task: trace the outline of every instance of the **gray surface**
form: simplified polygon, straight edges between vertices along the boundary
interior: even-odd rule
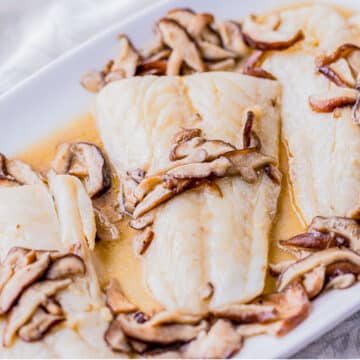
[[[133,11],[150,0],[29,0],[23,1],[1,0],[0,5],[0,94],[28,76],[67,50],[81,43],[99,31],[122,19],[128,11]],[[295,358],[355,358],[360,357],[360,313],[358,313],[296,355]]]

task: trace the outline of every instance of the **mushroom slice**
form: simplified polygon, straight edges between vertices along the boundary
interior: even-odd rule
[[[83,179],[85,187],[90,197],[94,197],[99,196],[108,190],[111,186],[111,172],[102,152],[96,145],[90,143],[78,142],[79,143],[67,144],[63,144],[58,148],[58,152],[52,165],[56,173],[61,174],[67,173]]]
[[[277,319],[278,318],[275,307],[272,305],[248,304],[230,304],[228,306],[214,310],[212,314],[217,317],[224,318],[240,323],[255,323],[253,322],[261,323]]]
[[[265,59],[265,52],[261,51],[254,51],[250,57],[247,60],[244,66],[243,70],[243,74],[256,77],[268,79],[272,80],[276,80],[274,76],[272,74],[261,68],[261,65]]]
[[[202,317],[202,316],[186,314],[180,313],[176,311],[161,311],[156,314],[147,322],[149,326],[158,326],[168,324],[175,324],[173,323],[182,324],[193,324],[191,325],[197,324],[201,321]]]
[[[179,166],[168,171],[167,175],[171,176],[178,179],[198,179],[207,178],[212,175],[220,177],[224,176],[231,165],[230,161],[226,157],[222,156],[207,163],[195,163]]]
[[[262,50],[285,50],[304,38],[304,33],[300,30],[296,30],[286,31],[278,28],[280,20],[279,15],[275,14],[268,17],[264,23],[260,23],[255,15],[251,15],[245,18],[242,25],[242,33],[245,43],[253,49]]]
[[[231,322],[220,319],[215,322],[207,333],[203,332],[198,335],[196,339],[191,342],[186,347],[185,351],[182,352],[183,358],[206,359],[225,359],[230,358],[238,352],[242,348],[243,342],[243,338],[231,323]]]
[[[354,92],[354,94],[349,94],[345,96],[330,97],[313,95],[309,97],[309,104],[312,110],[316,112],[325,113],[333,112],[337,108],[341,108],[345,107],[352,106],[356,103],[357,97],[357,93]]]
[[[168,60],[171,54],[172,53],[170,49],[162,49],[150,56],[145,58],[142,62],[141,64],[145,64],[152,63],[158,61],[164,60]]]
[[[3,347],[9,347],[17,331],[25,324],[26,324],[37,309],[47,298],[52,296],[59,291],[64,289],[71,283],[71,279],[66,279],[62,280],[48,280],[37,283],[25,290],[18,302],[12,309],[8,317],[4,328],[3,337]]]
[[[345,289],[350,287],[356,282],[356,278],[354,274],[348,273],[350,274],[346,274],[338,276],[334,278],[328,282],[325,288],[328,290],[329,289]]]
[[[235,150],[227,153],[222,156],[226,157],[230,161],[232,165],[226,175],[241,175],[246,182],[252,183],[257,180],[259,175],[257,171],[263,168],[267,165],[275,165],[276,163],[275,159],[271,157],[265,155],[258,151],[254,148],[245,149]],[[273,167],[272,166],[272,170],[276,178],[281,178],[281,175],[278,170]]]
[[[151,214],[146,214],[141,217],[134,219],[129,222],[129,226],[134,229],[137,230],[142,230],[149,226],[153,224],[155,218],[155,214],[149,213]]]
[[[123,293],[121,289],[119,281],[116,279],[112,279],[109,283],[105,289],[106,300],[106,304],[109,308],[113,314],[126,313],[137,311],[137,307],[128,300]]]
[[[246,114],[246,118],[243,130],[243,147],[244,149],[249,148],[254,148],[259,151],[260,151],[261,147],[261,142],[255,131],[253,129],[253,125],[255,117],[255,115],[253,111],[249,110]]]
[[[84,275],[86,270],[84,262],[80,257],[74,254],[67,254],[55,260],[49,268],[46,274],[46,279],[53,280],[62,279],[74,276],[80,275]]]
[[[166,45],[167,45],[174,50],[176,50],[178,53],[189,66],[197,71],[201,72],[205,71],[205,66],[201,57],[200,52],[196,44],[184,28],[175,21],[170,19],[163,19],[158,22],[157,26]]]
[[[118,229],[109,219],[107,215],[102,212],[102,211],[94,207],[94,211],[96,226],[96,235],[98,239],[108,241],[113,241],[119,238],[119,233]]]
[[[186,142],[196,137],[201,137],[202,131],[201,129],[197,128],[192,128],[186,129],[184,128],[182,129],[174,135],[173,139],[173,143],[174,145],[178,145],[182,143]]]
[[[199,290],[200,292],[201,299],[206,300],[207,300],[211,299],[214,294],[215,289],[213,284],[210,282],[208,282],[201,286]]]
[[[118,37],[120,49],[120,52],[118,56],[115,60],[111,69],[111,71],[122,70],[127,78],[135,75],[138,62],[140,57],[138,53],[135,49],[126,35],[120,34]]]
[[[8,173],[12,176],[20,183],[26,185],[44,184],[43,183],[42,179],[39,174],[32,169],[29,165],[23,162],[18,160],[13,160],[11,159],[6,161],[6,165]]]
[[[2,290],[0,294],[0,314],[4,314],[9,311],[15,302],[20,296],[24,291],[25,289],[31,285],[43,275],[47,269],[50,263],[49,255],[45,253],[35,262],[24,267],[15,272],[15,273],[5,285]]]
[[[30,322],[20,328],[19,332],[18,332],[21,339],[26,342],[31,342],[41,340],[46,334],[54,326],[65,319],[64,316],[53,315],[46,313],[43,309],[38,309],[35,313]]]
[[[136,75],[140,75],[141,76],[150,74],[155,75],[166,75],[167,63],[165,60],[154,60],[152,61],[145,61],[138,65],[136,72]]]
[[[189,158],[189,160],[197,162],[209,161],[214,160],[220,156],[230,151],[235,150],[235,147],[229,143],[221,140],[206,140],[200,137],[196,137],[192,139],[173,146],[169,157],[171,161],[180,160],[185,158]]]
[[[322,265],[326,266],[336,262],[347,261],[360,267],[360,256],[352,250],[335,248],[331,248],[316,252],[312,254],[307,257],[296,262],[292,265],[287,268],[280,276],[278,280],[278,288],[280,292],[294,280],[306,273],[312,270],[318,266]]]
[[[338,61],[342,59],[346,59],[355,51],[360,51],[360,47],[356,45],[347,43],[349,44],[344,44],[339,47],[332,53],[328,55],[324,55],[317,57],[315,61],[317,70],[338,86],[345,87],[355,88],[355,82],[353,78],[347,79],[341,74],[332,67],[330,65],[334,64]]]
[[[209,71],[228,71],[233,70],[236,64],[235,60],[231,58],[227,59],[218,61],[207,62],[207,67]]]
[[[237,329],[238,334],[244,337],[245,338],[247,338],[264,334],[266,334],[274,336],[278,336],[278,335],[283,327],[283,322],[284,321],[280,320],[274,322],[262,324],[257,323],[253,324],[246,324],[238,326]]]
[[[181,67],[183,62],[183,59],[179,52],[175,50],[173,50],[168,60],[166,70],[166,75],[170,76],[174,76],[179,75],[181,71]]]
[[[203,321],[196,325],[180,324],[171,324],[159,326],[153,326],[148,322],[138,323],[133,315],[119,314],[116,319],[120,324],[123,331],[127,336],[141,341],[163,345],[167,345],[179,342],[187,342],[193,339],[202,331],[207,329],[207,323]]]
[[[154,236],[154,232],[152,231],[150,227],[146,227],[134,240],[134,245],[135,253],[139,255],[144,255],[147,250],[151,244],[153,240]]]
[[[116,320],[112,320],[104,335],[104,339],[107,344],[111,349],[111,350],[121,352],[128,353],[132,350],[123,331],[122,330],[121,324],[115,319]]]
[[[356,125],[360,125],[360,94],[359,94],[354,105],[353,110],[352,116],[353,120],[353,123]]]
[[[280,240],[279,243],[281,247],[291,247],[302,248],[310,250],[324,250],[324,249],[336,246],[342,246],[346,244],[346,240],[335,236],[331,233],[326,233],[315,231],[311,232],[308,232],[296,235],[288,240]]]
[[[42,309],[43,307],[46,311],[48,313],[52,315],[61,316],[64,314],[62,308],[60,304],[56,299],[52,298],[47,298],[42,305]]]
[[[331,280],[336,277],[341,276],[345,274],[352,274],[356,275],[356,276],[360,274],[360,267],[357,265],[353,264],[349,262],[337,262],[327,266],[326,271],[326,277],[330,280]]]
[[[309,231],[317,231],[322,233],[331,234],[337,234],[337,242],[336,246],[342,246],[347,245],[353,250],[360,253],[360,224],[356,220],[348,218],[342,217],[326,217],[316,216],[312,221],[309,227]]]
[[[311,271],[305,274],[304,275],[302,283],[303,283],[305,289],[307,294],[308,294],[309,299],[311,299],[315,297],[320,293],[323,288],[325,282],[325,278],[326,268],[324,265],[320,265]]]
[[[241,57],[246,55],[248,51],[242,37],[240,24],[234,21],[225,21],[217,24],[217,29],[220,35],[222,42],[223,46],[227,49],[233,52],[236,56]]]
[[[284,271],[291,265],[297,261],[293,260],[286,260],[288,261],[284,261],[274,264],[269,264],[269,270],[271,275],[276,276],[280,275],[280,274]]]
[[[200,49],[203,59],[211,61],[215,61],[227,59],[236,57],[236,56],[232,51],[228,50],[225,49],[217,45],[204,41],[198,41],[197,43]]]
[[[93,70],[89,70],[82,75],[80,79],[80,84],[87,90],[91,92],[96,93],[100,91],[105,85],[106,84],[104,76],[101,71]]]

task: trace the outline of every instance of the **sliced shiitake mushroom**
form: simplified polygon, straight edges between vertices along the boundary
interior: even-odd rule
[[[4,314],[8,312],[16,301],[24,291],[43,275],[47,269],[50,263],[49,255],[45,253],[35,262],[21,268],[7,281],[2,290],[0,294],[0,314]]]
[[[47,271],[46,276],[47,279],[52,280],[62,279],[74,276],[83,275],[85,274],[86,268],[84,262],[81,257],[74,254],[67,254],[63,256],[56,259],[51,265]]]
[[[207,359],[226,359],[230,358],[238,352],[242,348],[243,342],[243,338],[230,321],[219,319],[213,324],[208,332],[203,332],[198,335],[197,338],[184,347],[186,348],[181,352],[182,358]]]
[[[276,79],[273,75],[262,68],[261,69],[261,64],[263,63],[265,56],[266,53],[262,51],[254,51],[244,64],[243,73],[243,74],[256,77],[268,79],[272,80],[276,80]]]
[[[324,113],[328,113],[332,112],[337,108],[341,108],[345,107],[352,106],[356,103],[357,98],[357,94],[354,90],[354,94],[348,93],[347,95],[341,96],[332,97],[324,96],[313,95],[309,97],[309,104],[312,110],[316,112]]]
[[[180,74],[182,65],[183,63],[183,59],[181,55],[178,51],[174,50],[173,50],[168,60],[167,65],[166,71],[166,75],[171,76],[175,76]]]
[[[126,78],[131,77],[135,75],[140,56],[131,43],[127,36],[121,33],[118,37],[119,42],[120,52],[118,56],[114,61],[111,71],[115,71],[120,70],[124,72]]]
[[[333,289],[345,289],[350,287],[356,282],[356,278],[354,274],[350,273],[346,274],[340,275],[332,279],[327,283],[325,288],[328,290]]]
[[[54,315],[50,314],[39,308],[35,313],[30,321],[26,324],[20,328],[18,334],[21,339],[26,342],[31,342],[41,340],[47,333],[49,331],[57,324],[65,319],[64,316]]]
[[[198,41],[197,43],[199,47],[203,59],[204,59],[208,61],[217,61],[226,59],[230,58],[234,58],[237,56],[231,51],[223,48],[217,45],[210,43],[206,41]]]
[[[0,153],[0,186],[14,186],[25,185],[42,184],[43,182],[41,176],[37,173],[27,164],[21,161],[14,159],[7,159],[4,155]]]
[[[106,192],[111,186],[111,171],[100,148],[94,144],[83,142],[78,142],[71,144],[62,144],[59,148],[52,165],[55,172],[60,174],[67,173],[78,177],[83,180],[86,189],[90,197],[94,197],[99,196]]]
[[[212,311],[212,314],[216,316],[216,317],[225,318],[238,323],[255,323],[253,322],[261,323],[270,321],[278,318],[275,307],[272,305],[248,304],[231,304],[229,305]]]
[[[134,249],[136,254],[140,255],[144,255],[147,250],[151,244],[153,240],[154,236],[154,232],[152,231],[151,227],[147,227],[136,236],[134,240]]]
[[[284,271],[292,264],[296,261],[294,260],[287,260],[274,264],[269,264],[269,270],[271,275],[276,277],[277,276],[281,274]]]
[[[308,296],[311,299],[317,296],[322,291],[325,281],[326,267],[323,265],[319,265],[319,266],[315,268],[311,271],[305,274],[304,274],[302,282]]]
[[[350,80],[346,78],[340,73],[334,69],[334,64],[338,61],[342,59],[347,59],[352,53],[356,51],[360,51],[360,47],[353,44],[348,43],[342,45],[338,47],[335,51],[328,55],[324,55],[317,57],[315,61],[317,70],[338,86],[344,87],[355,88],[356,84],[355,80],[351,76]]]
[[[217,61],[207,61],[206,64],[209,71],[228,71],[233,70],[236,64],[235,60],[232,58],[228,58],[228,59]]]
[[[234,21],[225,21],[217,24],[217,29],[221,38],[221,42],[224,47],[225,48],[233,52],[236,56],[241,57],[246,55],[248,51],[246,46],[243,40],[241,32],[241,25]]]
[[[157,313],[148,320],[147,321],[149,326],[156,326],[174,324],[174,323],[181,324],[190,324],[194,325],[199,323],[202,319],[203,317],[200,315],[195,315],[187,314],[176,311],[165,310]]]
[[[202,286],[201,286],[199,290],[201,299],[204,300],[208,300],[213,297],[215,289],[213,283],[211,282],[207,282]]]
[[[149,226],[153,224],[155,218],[155,214],[151,213],[150,213],[143,215],[143,216],[136,219],[132,219],[129,223],[129,226],[134,229],[137,230],[142,230]]]
[[[337,241],[336,246],[349,246],[353,250],[357,252],[360,251],[360,224],[356,220],[344,217],[340,217],[336,216],[332,217],[326,217],[318,216],[314,218],[309,226],[309,231],[315,231],[327,234],[335,234],[337,237]]]
[[[146,321],[142,323],[139,323],[132,314],[119,314],[116,319],[119,323],[124,333],[129,337],[145,342],[166,345],[173,344],[179,342],[187,342],[195,338],[201,331],[206,330],[208,326],[206,322],[203,321],[196,325],[182,324],[171,324],[159,326],[153,326]]]
[[[129,301],[123,293],[121,289],[119,281],[116,279],[112,279],[106,287],[105,290],[106,300],[106,304],[114,315],[121,313],[127,313],[136,311],[137,307]]]
[[[158,22],[157,26],[164,42],[168,46],[175,51],[182,57],[186,64],[192,68],[197,71],[203,72],[205,70],[205,66],[203,61],[199,50],[194,40],[190,36],[186,30],[178,23],[174,20],[169,19],[165,18]]]
[[[245,338],[247,338],[264,334],[266,334],[274,336],[279,336],[279,335],[284,327],[283,321],[282,320],[278,320],[278,321],[267,323],[262,324],[260,323],[248,324],[244,324],[237,327],[237,330],[238,334]]]
[[[115,319],[111,321],[111,322],[104,335],[104,339],[107,344],[111,349],[111,350],[125,353],[129,353],[132,350],[124,333],[121,326],[120,322]]]
[[[22,326],[28,322],[39,306],[43,303],[46,298],[54,295],[54,294],[70,285],[71,281],[70,279],[65,279],[63,280],[50,280],[42,281],[32,285],[24,291],[17,304],[12,308],[5,325],[3,333],[3,347],[9,347],[16,333]]]
[[[279,27],[281,21],[278,14],[269,15],[266,20],[261,23],[255,15],[251,15],[245,18],[242,24],[242,35],[245,42],[249,47],[259,50],[285,50],[304,38],[304,33],[300,30],[284,30]]]
[[[278,289],[281,291],[293,281],[308,272],[321,265],[327,266],[333,263],[344,261],[360,266],[360,256],[352,250],[335,248],[331,248],[316,252],[310,255],[305,258],[298,261],[291,265],[279,276],[278,281]]]
[[[359,94],[354,105],[353,110],[352,116],[353,122],[356,125],[360,125],[360,94]]]
[[[83,74],[80,79],[80,84],[87,90],[91,92],[96,93],[100,91],[105,85],[106,84],[104,75],[103,75],[101,71],[95,70],[89,70]]]

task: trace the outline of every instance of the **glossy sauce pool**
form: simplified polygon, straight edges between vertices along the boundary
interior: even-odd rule
[[[140,259],[133,254],[132,239],[135,232],[127,226],[127,220],[123,220],[119,228],[120,238],[116,241],[99,241],[96,246],[95,253],[96,266],[101,284],[105,285],[112,277],[117,277],[126,296],[144,311],[150,314],[162,308],[151,296],[144,285],[142,276]],[[86,113],[51,135],[41,140],[16,156],[18,158],[30,164],[38,171],[45,172],[51,167],[51,162],[55,155],[58,145],[64,142],[84,141],[94,143],[102,148],[102,144],[97,131],[94,117],[90,113]],[[285,146],[281,144],[280,151],[280,167],[283,174],[283,184],[278,205],[278,213],[272,230],[269,251],[269,263],[275,263],[292,258],[276,247],[276,242],[281,239],[286,239],[304,230],[293,204],[287,171],[287,157]],[[264,292],[270,292],[275,290],[275,279],[268,275]]]

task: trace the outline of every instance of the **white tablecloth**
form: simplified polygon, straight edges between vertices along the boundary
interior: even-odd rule
[[[34,72],[71,48],[83,42],[101,30],[120,20],[127,14],[136,10],[152,0],[0,0],[0,94],[4,92]],[[309,357],[313,358],[360,357],[360,312],[296,355],[296,357],[303,358]]]

